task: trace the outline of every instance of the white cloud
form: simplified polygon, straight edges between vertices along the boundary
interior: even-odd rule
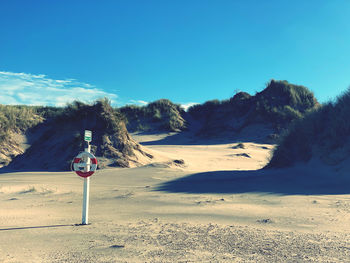
[[[183,103],[179,105],[183,106],[181,107],[185,109],[186,112],[191,106],[199,104],[200,103],[191,102],[187,102],[189,103]]]
[[[142,100],[128,100],[130,101],[126,104],[138,105],[139,106],[144,106],[150,103]],[[200,103],[193,102],[190,102],[186,103],[179,103],[184,110],[187,111],[191,106],[199,104]]]
[[[141,100],[130,100],[130,102],[129,100],[130,104],[136,104],[134,105],[144,106],[148,104],[148,102]]]
[[[106,92],[91,85],[86,83],[80,82],[74,79],[56,80],[48,78],[46,75],[36,75],[25,73],[3,72],[0,71],[0,104],[17,104],[38,105],[59,106],[63,106],[70,102],[77,100],[88,103],[103,97],[108,97],[112,102],[112,104],[116,104],[117,95]]]

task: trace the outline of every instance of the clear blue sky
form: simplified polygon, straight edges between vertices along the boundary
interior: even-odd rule
[[[6,91],[7,101],[26,102],[33,96],[23,89],[34,89],[35,79],[40,81],[36,94],[51,84],[58,89],[62,88],[65,98],[72,97],[79,85],[82,92],[92,87],[96,93],[110,95],[119,105],[139,100],[148,102],[165,97],[177,103],[202,102],[212,99],[228,99],[238,90],[254,93],[262,90],[271,78],[284,80],[310,88],[321,102],[335,97],[348,88],[350,80],[350,0],[277,0],[241,0],[209,0],[141,0],[110,1],[68,0],[0,0],[0,68],[3,78],[0,82],[0,88]],[[7,82],[14,88],[5,90]],[[21,89],[13,87],[20,82]],[[33,83],[26,88],[25,81]],[[9,97],[19,95],[14,99]],[[65,85],[64,80],[70,85]]]

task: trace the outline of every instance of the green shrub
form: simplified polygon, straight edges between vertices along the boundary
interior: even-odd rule
[[[305,117],[294,123],[282,138],[275,150],[268,166],[269,167],[282,167],[289,166],[297,162],[305,162],[309,161],[311,157],[317,157],[327,163],[336,164],[350,156],[350,124],[349,120],[350,112],[350,88],[333,103],[326,104],[307,114]],[[334,152],[338,153],[337,160],[332,157]]]
[[[97,100],[91,104],[86,104],[79,101],[75,101],[71,103],[67,104],[67,106],[63,108],[62,112],[56,116],[53,120],[58,124],[63,123],[79,123],[83,122],[84,126],[82,129],[89,129],[96,126],[102,129],[105,129],[106,133],[110,133],[117,132],[121,129],[120,125],[124,125],[125,117],[120,113],[118,109],[114,109],[111,105],[110,99],[106,98]]]
[[[119,108],[120,112],[124,115],[127,122],[127,127],[129,131],[155,131],[159,130],[170,131],[175,131],[182,130],[186,129],[186,122],[184,118],[185,112],[181,107],[181,106],[173,103],[169,100],[165,99],[161,99],[144,106],[129,105],[124,107]]]
[[[5,140],[9,139],[10,134],[13,132],[19,133],[21,132],[25,132],[27,129],[32,127],[43,121],[43,118],[37,114],[35,107],[30,106],[14,105],[16,106],[10,105],[0,105],[0,143],[4,142]]]
[[[213,100],[200,105],[195,105],[189,108],[188,112],[193,118],[202,122],[203,126],[199,133],[204,134],[214,135],[224,130],[238,132],[249,125],[260,124],[268,125],[274,128],[274,132],[279,134],[293,122],[303,117],[308,112],[318,107],[319,105],[312,92],[305,87],[291,84],[286,81],[279,81],[271,80],[267,85],[265,89],[253,96],[243,92],[238,93],[228,100],[219,101]]]
[[[222,104],[222,102],[216,99],[215,100],[211,100],[206,102],[203,104],[197,104],[192,106],[188,109],[188,113],[197,119],[200,119],[209,115],[213,114]]]

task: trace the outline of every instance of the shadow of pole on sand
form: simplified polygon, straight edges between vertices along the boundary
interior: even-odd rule
[[[6,228],[0,228],[0,231],[4,231],[17,230],[34,229],[47,228],[64,227],[73,226],[78,226],[74,224],[69,224],[67,225],[54,225],[42,226],[38,226],[22,227]]]

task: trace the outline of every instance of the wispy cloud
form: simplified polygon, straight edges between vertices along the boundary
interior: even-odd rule
[[[126,104],[129,105],[131,104],[132,105],[145,106],[150,103],[142,100],[128,100],[130,101]],[[186,103],[179,103],[184,110],[187,111],[191,106],[199,104],[200,103],[193,102],[190,102]]]
[[[113,104],[116,104],[117,95],[106,92],[87,83],[80,82],[74,79],[57,80],[48,78],[46,75],[37,75],[26,73],[2,72],[0,70],[0,104],[17,104],[38,105],[59,106],[63,106],[70,102],[77,100],[85,102],[91,102],[99,98],[107,97],[111,100]]]
[[[144,106],[148,104],[148,102],[141,100],[130,100],[128,104],[139,105],[140,106]]]

